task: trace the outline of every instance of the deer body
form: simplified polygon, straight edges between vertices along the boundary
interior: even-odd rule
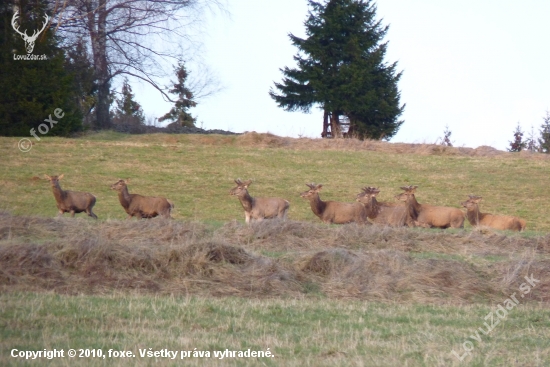
[[[61,189],[59,182],[64,176],[64,174],[57,176],[52,176],[44,175],[50,181],[58,210],[58,216],[61,216],[65,213],[70,213],[72,218],[77,213],[86,212],[91,218],[97,219],[97,216],[93,213],[92,209],[96,202],[96,197],[89,193],[84,192],[66,191]]]
[[[247,224],[252,220],[260,221],[266,219],[278,218],[285,219],[290,205],[289,201],[281,198],[263,198],[261,197],[255,198],[249,195],[247,188],[253,182],[250,180],[243,182],[239,178],[234,182],[238,185],[230,191],[230,195],[237,196],[245,212],[245,220]]]
[[[144,196],[137,194],[130,194],[128,191],[127,184],[128,180],[120,180],[112,185],[110,189],[117,190],[119,201],[122,206],[128,215],[127,219],[131,219],[134,216],[139,219],[144,218],[152,218],[160,215],[166,218],[171,218],[170,213],[174,206],[172,203],[165,198],[161,197],[156,197]]]
[[[395,197],[399,200],[405,201],[409,218],[415,226],[430,228],[434,227],[443,229],[451,227],[454,228],[463,228],[464,222],[464,213],[458,208],[435,206],[424,204],[419,204],[414,195],[417,186],[410,186],[406,187],[401,187],[405,192]]]
[[[300,196],[309,200],[312,211],[318,217],[325,223],[330,224],[344,224],[354,222],[361,224],[368,223],[367,219],[367,211],[364,205],[358,202],[352,203],[347,203],[331,201],[323,201],[320,199],[319,192],[323,185],[307,184],[310,190],[303,192]]]
[[[526,227],[526,221],[520,218],[513,216],[499,215],[495,215],[488,213],[480,213],[478,205],[482,197],[474,196],[470,196],[470,199],[460,204],[467,209],[466,217],[472,226],[485,226],[501,230],[523,231]]]
[[[367,212],[367,216],[374,224],[395,226],[393,227],[404,226],[408,223],[407,209],[405,205],[401,205],[396,203],[378,202],[375,196],[380,192],[378,189],[371,187],[365,187],[362,192],[357,195],[356,200],[364,205]]]

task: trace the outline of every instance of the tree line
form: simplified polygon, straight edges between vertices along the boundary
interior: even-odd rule
[[[28,135],[30,129],[35,128],[57,107],[65,111],[65,118],[49,133],[53,135],[67,135],[85,128],[108,129],[115,123],[144,123],[145,118],[141,107],[135,100],[128,78],[139,79],[150,84],[175,105],[160,121],[177,121],[183,124],[194,124],[195,120],[188,112],[188,108],[195,106],[195,95],[188,86],[188,73],[184,61],[186,49],[183,42],[188,36],[185,32],[188,26],[199,18],[203,7],[218,4],[216,0],[157,0],[153,1],[133,0],[5,0],[0,5],[0,135],[15,136]],[[173,87],[163,87],[158,82],[167,76],[162,68],[167,63],[175,64]],[[115,78],[123,78],[122,89],[118,93],[112,89]],[[32,52],[26,46],[29,38],[36,38]],[[44,30],[36,36],[36,30]]]

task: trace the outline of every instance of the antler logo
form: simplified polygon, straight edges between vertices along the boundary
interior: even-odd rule
[[[18,17],[18,12],[15,12],[12,18],[12,22],[11,23],[14,30],[20,35],[21,35],[25,43],[25,47],[28,54],[32,53],[37,38],[44,30],[48,24],[49,18],[46,13],[44,16],[45,20],[41,30],[37,32],[36,29],[33,33],[31,37],[27,35],[27,29],[23,33],[19,31],[19,26],[16,27],[16,20]]]

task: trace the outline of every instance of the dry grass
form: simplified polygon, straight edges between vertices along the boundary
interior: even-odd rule
[[[55,219],[15,216],[2,212],[0,216],[0,285],[4,291],[33,291],[52,290],[59,293],[74,294],[82,293],[103,294],[118,290],[160,294],[256,297],[320,297],[440,304],[467,304],[497,301],[517,290],[525,275],[533,275],[542,282],[526,296],[525,301],[550,302],[550,235],[529,237],[501,234],[490,231],[459,231],[451,232],[350,225],[338,227],[291,221],[265,221],[249,227],[233,221],[215,230],[200,223],[169,220],[116,221],[94,222],[86,220]]]

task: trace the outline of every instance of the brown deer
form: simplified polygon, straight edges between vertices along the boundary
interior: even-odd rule
[[[488,213],[481,213],[479,210],[479,204],[483,197],[470,195],[467,201],[461,203],[461,205],[467,209],[466,217],[472,226],[485,226],[501,230],[524,231],[526,227],[526,221],[515,216],[495,215]]]
[[[127,186],[130,180],[123,180],[121,179],[112,185],[111,184],[111,189],[117,191],[120,203],[128,215],[127,219],[131,219],[134,216],[139,219],[144,218],[152,218],[159,215],[165,218],[171,218],[170,213],[174,206],[170,201],[162,197],[154,197],[144,196],[137,194],[129,194]]]
[[[379,189],[372,187],[364,187],[361,193],[357,194],[356,201],[365,205],[367,212],[367,216],[373,223],[381,225],[387,225],[397,227],[409,224],[407,220],[408,218],[406,206],[398,203],[378,202],[376,199],[376,195],[381,192]]]
[[[430,228],[434,227],[443,229],[451,227],[454,228],[463,228],[464,222],[464,213],[458,208],[435,206],[424,204],[419,204],[414,196],[417,186],[407,186],[405,187],[401,187],[405,192],[395,197],[397,199],[405,202],[407,209],[409,218],[415,226]]]
[[[306,184],[310,189],[300,194],[301,197],[309,200],[312,211],[317,216],[325,223],[330,224],[344,224],[354,222],[361,224],[369,223],[367,220],[367,211],[364,205],[358,202],[350,203],[346,203],[331,201],[322,201],[319,196],[319,192],[323,186],[322,184],[316,185],[312,183],[310,184]]]
[[[238,185],[230,190],[229,194],[237,197],[240,201],[245,212],[245,220],[247,224],[252,220],[259,221],[265,219],[280,218],[284,220],[290,205],[289,201],[281,198],[275,198],[251,197],[247,190],[249,185],[253,182],[249,180],[242,182],[239,178],[234,181]]]
[[[58,217],[63,215],[66,212],[71,214],[71,217],[74,217],[76,213],[86,212],[91,218],[97,219],[97,216],[93,213],[92,209],[96,202],[96,198],[94,195],[85,192],[65,191],[61,189],[59,182],[64,176],[64,174],[57,176],[50,176],[45,174],[44,177],[50,181],[52,189],[56,202],[59,213],[58,212]]]

